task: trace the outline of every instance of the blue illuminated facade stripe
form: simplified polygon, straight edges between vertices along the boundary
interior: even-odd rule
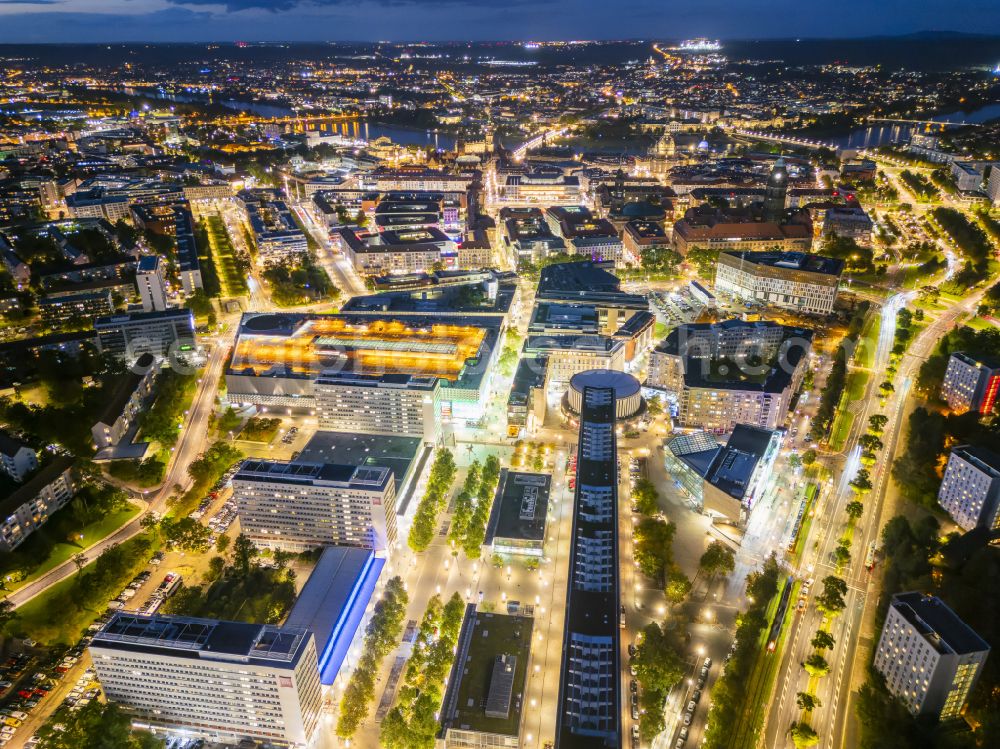
[[[318,663],[321,683],[326,686],[332,684],[340,670],[373,593],[386,560],[371,554],[357,578],[338,619],[327,641],[322,647]]]

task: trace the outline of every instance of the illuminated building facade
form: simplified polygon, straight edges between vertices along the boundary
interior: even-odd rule
[[[226,381],[230,402],[317,415],[322,429],[431,437],[439,422],[452,419],[480,418],[504,323],[503,315],[470,316],[457,313],[426,315],[358,312],[327,315],[280,313],[248,314],[242,319]]]
[[[989,414],[996,403],[1000,384],[1000,362],[990,357],[977,357],[961,352],[951,353],[942,383],[940,394],[952,410],[958,413],[973,411],[983,414]]]
[[[969,445],[959,445],[951,451],[938,494],[938,501],[942,507],[960,527],[967,531],[980,527],[995,529],[1000,527],[1000,456],[988,449]]]
[[[939,598],[916,592],[893,595],[874,658],[874,668],[885,677],[886,687],[913,715],[928,715],[944,720],[958,717],[990,651],[990,647]]]

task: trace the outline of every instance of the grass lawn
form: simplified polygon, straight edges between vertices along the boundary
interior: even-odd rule
[[[831,450],[838,451],[842,449],[850,433],[855,416],[848,408],[853,401],[859,400],[863,397],[871,374],[862,370],[857,370],[849,373],[834,422],[831,431],[829,446]]]
[[[781,661],[781,654],[789,632],[789,623],[795,614],[798,591],[801,583],[797,580],[792,583],[793,587],[789,597],[780,634],[774,652],[768,652],[766,647],[772,624],[787,579],[781,581],[777,592],[768,607],[766,614],[769,626],[764,628],[759,641],[757,658],[748,680],[745,700],[742,715],[729,746],[739,749],[750,749],[757,745],[767,711],[762,709],[763,701],[770,695]]]
[[[219,215],[208,216],[206,223],[214,265],[220,281],[222,296],[227,297],[241,296],[248,293],[246,281],[236,264],[235,251],[224,223]]]
[[[68,543],[64,541],[56,543],[47,559],[41,564],[24,580],[8,584],[8,591],[12,592],[24,586],[73,557],[76,553],[85,552],[88,548],[125,524],[140,513],[140,508],[133,505],[128,509],[109,514],[102,519],[87,525],[80,529],[83,538],[80,545]]]
[[[112,598],[139,572],[147,565],[150,554],[149,537],[144,534],[121,544],[117,547],[128,561],[116,569],[113,578],[108,578],[90,600],[82,600],[77,584],[78,575],[74,575],[55,585],[17,609],[17,616],[3,628],[7,634],[20,634],[29,635],[43,645],[70,644],[77,642],[88,626],[106,609],[108,601]],[[84,567],[84,574],[94,571],[97,561]]]
[[[881,315],[876,313],[869,316],[869,318],[863,330],[859,346],[855,355],[855,360],[859,367],[870,368],[873,366],[879,338],[881,323]]]

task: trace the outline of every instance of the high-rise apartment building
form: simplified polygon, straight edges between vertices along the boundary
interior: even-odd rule
[[[984,414],[989,413],[995,404],[1000,386],[1000,361],[990,357],[977,357],[961,352],[951,353],[942,383],[940,394],[952,410],[960,413],[975,411]]]
[[[136,281],[144,312],[162,311],[167,309],[167,297],[164,274],[165,268],[159,256],[143,256],[139,261],[136,276]]]
[[[968,445],[954,447],[950,455],[938,494],[938,501],[960,527],[967,531],[980,526],[992,529],[1000,527],[1000,456],[989,449]]]
[[[392,471],[385,467],[324,464],[320,463],[249,460],[244,462],[233,478],[233,485],[242,531],[261,546],[296,552],[325,545],[358,546],[384,552],[392,547],[397,539],[395,495],[396,483]]]
[[[440,391],[439,379],[431,377],[418,377],[405,374],[366,375],[343,372],[320,376],[314,385],[317,419],[321,430],[378,434],[391,434],[422,437],[427,441],[433,441],[437,432],[436,414]]]
[[[618,536],[618,491],[615,398],[614,388],[588,388],[583,393],[578,444],[578,476],[573,513],[565,621],[556,726],[556,747],[586,749],[622,746]]]
[[[959,715],[989,653],[990,647],[939,598],[915,592],[893,595],[874,658],[874,668],[885,677],[887,688],[915,715],[931,715],[943,719],[955,718]]]
[[[320,718],[322,700],[315,639],[307,629],[162,615],[145,615],[117,612],[94,637],[88,650],[107,698],[127,709],[138,723],[232,745],[248,739],[269,746],[304,748],[313,740]]]

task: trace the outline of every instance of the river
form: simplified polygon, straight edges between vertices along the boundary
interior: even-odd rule
[[[922,132],[929,126],[904,123],[893,123],[887,122],[855,130],[846,135],[829,138],[818,138],[842,147],[863,149],[903,142],[908,142],[914,131]],[[994,103],[968,113],[960,111],[935,115],[928,119],[942,123],[942,128],[933,127],[934,133],[945,129],[949,123],[982,123],[1000,117],[1000,103]]]

